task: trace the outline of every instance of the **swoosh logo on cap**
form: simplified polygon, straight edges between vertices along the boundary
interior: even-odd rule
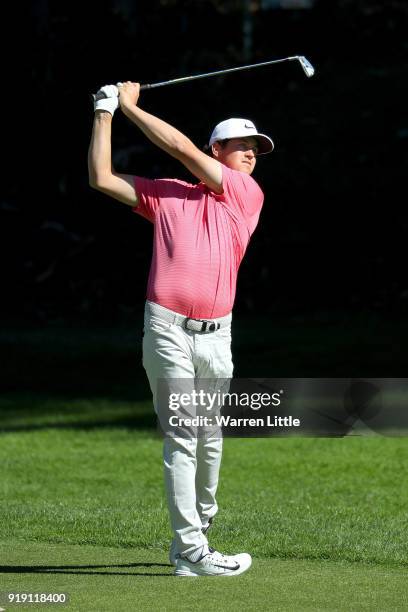
[[[246,128],[255,129],[255,126],[252,124],[248,124],[246,123],[244,124]]]

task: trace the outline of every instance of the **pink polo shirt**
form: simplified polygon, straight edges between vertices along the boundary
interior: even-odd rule
[[[192,184],[177,179],[160,179],[152,180],[135,176],[135,189],[139,199],[138,206],[132,210],[154,223],[154,234],[153,253],[147,291],[148,300],[191,318],[218,318],[230,313],[234,303],[238,270],[251,236],[257,225],[263,202],[263,192],[251,176],[231,169],[223,165],[223,194],[219,195],[210,190],[204,183]]]

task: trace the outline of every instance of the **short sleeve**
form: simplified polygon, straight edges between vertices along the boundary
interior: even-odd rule
[[[225,203],[229,206],[244,219],[250,233],[252,234],[258,222],[264,199],[264,194],[254,179],[249,175],[245,173],[231,169],[223,165],[223,194]]]
[[[162,202],[170,198],[185,199],[189,187],[191,186],[185,182],[174,179],[152,179],[136,176],[134,178],[135,191],[138,198],[138,205],[132,208],[133,212],[139,214],[154,224],[157,213]]]

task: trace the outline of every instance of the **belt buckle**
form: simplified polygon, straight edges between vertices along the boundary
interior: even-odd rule
[[[207,333],[216,331],[221,328],[220,327],[220,323],[212,322],[208,321],[210,320],[194,319],[189,317],[185,319],[184,326],[186,329],[190,329],[192,331],[196,331],[200,333]],[[199,330],[193,329],[188,326],[188,321],[191,321],[189,320],[202,324],[200,329]]]

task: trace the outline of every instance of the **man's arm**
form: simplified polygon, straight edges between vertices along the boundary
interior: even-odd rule
[[[108,111],[98,110],[95,113],[91,140],[88,153],[88,164],[89,180],[90,186],[124,203],[133,207],[137,206],[138,201],[134,186],[134,180],[132,175],[122,174],[118,174],[113,170],[111,160],[111,132],[112,116]]]
[[[221,163],[202,152],[182,133],[158,118],[142,110],[137,104],[140,86],[138,83],[125,82],[119,89],[119,102],[123,112],[153,143],[179,161],[195,176],[202,181],[211,189],[217,193],[222,193],[223,189],[222,182],[222,168]]]

